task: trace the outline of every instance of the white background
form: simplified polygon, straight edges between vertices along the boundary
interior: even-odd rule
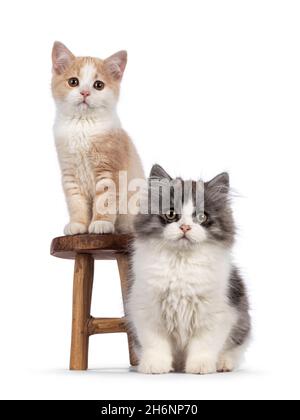
[[[209,0],[152,0],[10,1],[0,5],[1,79],[1,150],[0,154],[1,188],[1,277],[0,281],[1,343],[0,397],[28,399],[74,398],[113,399],[169,398],[180,399],[274,399],[299,398],[300,350],[299,206],[300,8],[299,1],[285,0]],[[135,141],[148,172],[153,163],[158,162],[175,175],[209,178],[224,170],[230,171],[233,188],[242,196],[234,202],[237,223],[240,229],[235,255],[247,281],[251,296],[254,325],[253,341],[244,365],[238,373],[205,377],[185,375],[144,376],[128,370],[126,336],[120,335],[92,337],[90,349],[90,372],[68,372],[71,317],[72,262],[49,257],[50,240],[61,233],[67,217],[52,134],[54,111],[50,90],[52,42],[57,39],[65,43],[75,54],[105,57],[121,49],[128,49],[129,57],[119,110],[123,125]],[[93,315],[117,316],[123,314],[116,267],[111,263],[97,264],[93,309]]]

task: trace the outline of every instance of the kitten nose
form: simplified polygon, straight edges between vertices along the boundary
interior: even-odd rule
[[[188,231],[192,230],[191,229],[191,226],[189,225],[184,224],[180,226],[180,228],[185,235]]]
[[[85,98],[89,96],[90,96],[90,91],[86,90],[84,90],[80,92],[83,97]]]

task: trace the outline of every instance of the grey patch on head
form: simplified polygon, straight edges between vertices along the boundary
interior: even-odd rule
[[[134,225],[137,236],[151,236],[157,237],[162,236],[164,230],[168,223],[163,216],[171,209],[175,210],[176,214],[179,215],[182,213],[184,188],[184,182],[180,178],[172,179],[165,179],[167,174],[162,168],[155,164],[154,170],[152,170],[151,175],[155,174],[156,176],[149,179],[148,195],[146,198],[148,203],[143,203],[142,208],[147,208],[147,212],[141,212],[135,219]],[[160,177],[164,175],[164,179]]]
[[[201,181],[197,182],[191,181],[184,181],[180,178],[173,179],[161,166],[156,164],[153,167],[150,174],[149,183],[149,188],[152,199],[154,198],[154,203],[152,200],[151,214],[161,214],[161,211],[166,211],[172,209],[178,214],[182,214],[182,209],[184,204],[192,200],[196,207],[203,208],[204,198],[204,183]]]
[[[230,178],[228,173],[226,172],[224,172],[218,175],[206,184],[211,188],[217,188],[221,191],[223,190],[225,193],[228,192],[230,185]]]
[[[249,304],[246,287],[242,278],[237,268],[233,268],[230,279],[228,291],[228,296],[230,304],[237,310],[238,314],[238,319],[236,324],[232,331],[231,330],[230,340],[233,346],[242,346],[249,337],[251,329],[251,320],[249,312]]]
[[[230,185],[228,173],[223,173],[204,184],[204,189],[205,211],[208,215],[210,219],[210,222],[207,228],[210,238],[223,243],[228,246],[233,246],[236,230],[231,205]]]
[[[222,173],[214,178],[210,181],[205,183],[205,190],[206,194],[205,199],[211,204],[213,204],[215,210],[219,210],[223,208],[226,204],[230,203],[230,194],[229,173]]]
[[[171,181],[172,179],[170,176],[160,165],[156,164],[152,167],[150,174],[150,178],[165,179]]]
[[[229,182],[229,175],[224,172],[205,184],[203,181],[184,181],[180,178],[173,179],[160,165],[154,165],[151,171],[149,182],[149,187],[147,203],[144,207],[149,210],[138,216],[135,221],[135,229],[138,235],[148,235],[161,236],[166,225],[165,220],[161,216],[171,209],[175,210],[177,215],[181,216],[183,206],[192,200],[195,208],[195,215],[206,212],[208,216],[208,221],[203,227],[207,232],[209,240],[217,242],[229,247],[233,245],[235,236],[235,226],[231,206]]]
[[[137,236],[160,236],[163,232],[165,225],[162,220],[160,216],[156,215],[152,215],[140,214],[135,217],[134,226]]]

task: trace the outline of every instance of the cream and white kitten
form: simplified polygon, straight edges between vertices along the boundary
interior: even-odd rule
[[[143,373],[167,373],[173,370],[182,370],[187,373],[200,374],[231,371],[237,367],[246,348],[251,326],[247,294],[242,278],[232,262],[231,252],[234,241],[235,229],[229,198],[229,174],[222,174],[207,183],[201,183],[202,190],[197,188],[200,183],[178,179],[172,180],[162,168],[157,165],[153,168],[150,181],[155,180],[160,182],[151,185],[151,196],[157,196],[159,200],[158,212],[137,215],[135,226],[136,232],[132,264],[132,277],[133,281],[127,307],[127,314],[130,325],[137,339],[137,352],[139,356],[139,371]],[[170,190],[163,188],[162,178],[173,185]],[[203,191],[202,198],[199,201],[198,191]]]
[[[52,90],[57,109],[54,131],[58,155],[62,173],[63,184],[70,216],[70,221],[65,228],[65,235],[71,235],[89,233],[101,234],[117,232],[130,232],[133,228],[133,217],[127,214],[118,214],[118,201],[113,212],[106,212],[98,205],[106,192],[104,186],[109,179],[113,184],[117,194],[116,199],[123,203],[127,198],[127,187],[131,180],[144,178],[141,161],[134,145],[122,127],[116,111],[120,89],[120,85],[127,62],[127,53],[122,51],[104,60],[88,57],[76,57],[61,43],[55,42],[52,53],[53,69]],[[128,183],[125,187],[125,191],[119,192],[119,176],[120,172],[126,173]],[[129,200],[133,193],[128,193]]]

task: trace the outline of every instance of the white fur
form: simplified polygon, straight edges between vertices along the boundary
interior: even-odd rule
[[[80,76],[80,87],[84,89],[89,89],[92,87],[93,83],[95,80],[96,68],[94,64],[86,64],[86,65],[82,67]]]
[[[229,372],[230,372],[237,368],[242,361],[244,357],[246,351],[249,344],[249,340],[250,339],[246,340],[244,344],[233,349],[229,350],[224,350],[221,354],[218,361],[217,367],[217,371],[222,373]]]
[[[89,233],[92,234],[110,234],[114,233],[115,229],[113,223],[106,221],[95,221],[91,223],[89,227]]]
[[[193,223],[189,205],[183,212],[183,218],[177,223],[169,224],[163,239],[136,239],[133,261],[134,282],[128,304],[128,317],[134,328],[142,348],[140,359],[139,371],[146,373],[163,373],[171,371],[175,348],[186,351],[185,372],[203,374],[216,372],[218,360],[225,348],[231,330],[237,319],[237,312],[229,305],[227,297],[228,283],[232,264],[230,250],[209,242],[203,233],[204,229]],[[189,233],[192,238],[190,242],[185,239],[180,239],[183,234],[178,227],[183,224],[189,223],[192,229]],[[189,245],[178,246],[179,241],[189,242]]]
[[[111,112],[104,115],[100,113],[98,117],[93,117],[78,115],[71,118],[65,115],[60,115],[58,112],[54,127],[54,132],[57,143],[59,145],[63,142],[64,146],[68,148],[71,153],[73,153],[79,150],[85,151],[89,148],[91,143],[90,140],[92,136],[103,135],[113,130],[121,128],[120,120],[115,112]]]
[[[72,235],[83,234],[87,233],[87,229],[85,225],[81,223],[73,222],[71,222],[65,226],[64,233],[66,235]]]

